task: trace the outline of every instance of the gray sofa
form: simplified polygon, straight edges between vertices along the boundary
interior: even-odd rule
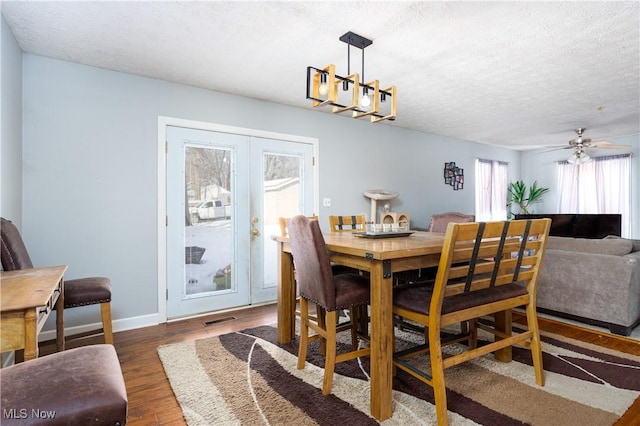
[[[540,312],[551,313],[555,315],[609,328],[612,333],[628,336],[632,329],[640,323],[640,240],[631,240],[610,236],[602,239],[593,239],[558,237],[549,237],[548,243],[537,291],[537,305]]]

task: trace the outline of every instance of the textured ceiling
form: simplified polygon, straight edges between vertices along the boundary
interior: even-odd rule
[[[324,67],[334,62],[340,75],[346,75],[347,45],[337,39],[349,30],[374,40],[365,51],[366,80],[377,78],[383,88],[395,83],[398,91],[398,117],[395,122],[371,125],[392,125],[494,145],[522,148],[563,144],[575,136],[572,128],[587,127],[586,136],[595,140],[640,133],[640,21],[639,2],[372,2],[358,1],[238,2],[220,1],[198,2],[62,2],[2,1],[2,13],[24,52],[310,109],[310,102],[305,99],[306,66]],[[360,70],[360,50],[352,48],[351,69]]]

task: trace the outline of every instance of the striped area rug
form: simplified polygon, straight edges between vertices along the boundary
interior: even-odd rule
[[[317,341],[311,346],[305,370],[297,370],[297,342],[286,345],[276,345],[276,328],[264,326],[225,335],[158,347],[158,353],[188,425],[294,425],[339,424],[359,425],[378,424],[369,414],[368,357],[336,365],[332,396],[321,395],[323,358],[319,354]],[[561,425],[598,426],[614,424],[640,395],[640,357],[610,350],[544,332],[543,339],[545,387],[538,387],[534,381],[534,375],[528,350],[514,347],[512,363],[498,363],[489,355],[446,370],[449,423],[453,425]],[[394,382],[393,417],[381,423],[387,425],[431,425],[436,423],[432,389],[399,370]],[[421,338],[417,334],[399,332],[398,347]]]

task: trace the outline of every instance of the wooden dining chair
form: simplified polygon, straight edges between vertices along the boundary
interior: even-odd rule
[[[366,215],[330,215],[328,216],[330,228],[330,232],[358,231],[366,231]]]
[[[358,348],[358,321],[357,314],[361,310],[353,308],[368,305],[370,300],[369,278],[356,274],[333,274],[329,257],[318,222],[299,215],[289,220],[287,225],[300,296],[300,337],[297,368],[302,370],[306,364],[307,349],[309,342],[316,340],[324,341],[326,346],[323,386],[322,394],[327,395],[331,393],[335,364],[370,354],[370,347]],[[336,333],[347,329],[351,331],[352,347],[350,351],[337,353]],[[337,312],[342,309],[350,309],[353,315],[348,326],[339,327]],[[325,315],[309,315],[309,301],[321,307]],[[309,335],[309,328],[314,333]]]
[[[113,344],[111,309],[111,283],[108,277],[88,277],[64,281],[64,309],[97,304],[100,305],[102,328],[94,331],[95,334],[103,332],[105,343]],[[22,269],[30,269],[34,267],[23,240],[17,228],[11,221],[0,217],[0,256],[3,270],[8,271]],[[84,337],[88,334],[84,333],[80,335]],[[68,339],[75,338],[71,335]]]
[[[428,329],[428,341],[424,344],[394,352],[394,366],[410,374],[433,388],[438,424],[447,425],[447,406],[444,370],[471,359],[517,344],[531,349],[535,379],[537,385],[544,386],[541,346],[535,302],[536,289],[543,260],[551,221],[546,219],[480,223],[450,223],[447,227],[443,249],[433,287],[401,287],[394,290],[393,303],[393,313],[423,325]],[[526,307],[526,330],[517,334],[512,334],[511,319],[511,309],[522,306]],[[430,374],[419,369],[410,358],[427,353],[431,362]],[[452,335],[443,333],[443,328],[466,321],[470,324],[467,332]],[[466,341],[467,349],[462,351],[463,345],[455,351],[455,355],[445,356],[442,350],[443,346]],[[478,329],[494,334],[495,341],[482,345],[478,344]],[[494,322],[479,319],[489,315],[494,315]]]

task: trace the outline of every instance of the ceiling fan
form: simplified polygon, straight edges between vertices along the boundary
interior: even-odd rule
[[[591,161],[591,157],[584,150],[588,148],[609,149],[629,149],[630,145],[616,145],[608,141],[593,141],[589,138],[582,136],[586,128],[580,128],[574,129],[578,136],[575,138],[569,141],[569,146],[557,149],[573,149],[574,153],[566,160],[571,164],[582,164]]]

